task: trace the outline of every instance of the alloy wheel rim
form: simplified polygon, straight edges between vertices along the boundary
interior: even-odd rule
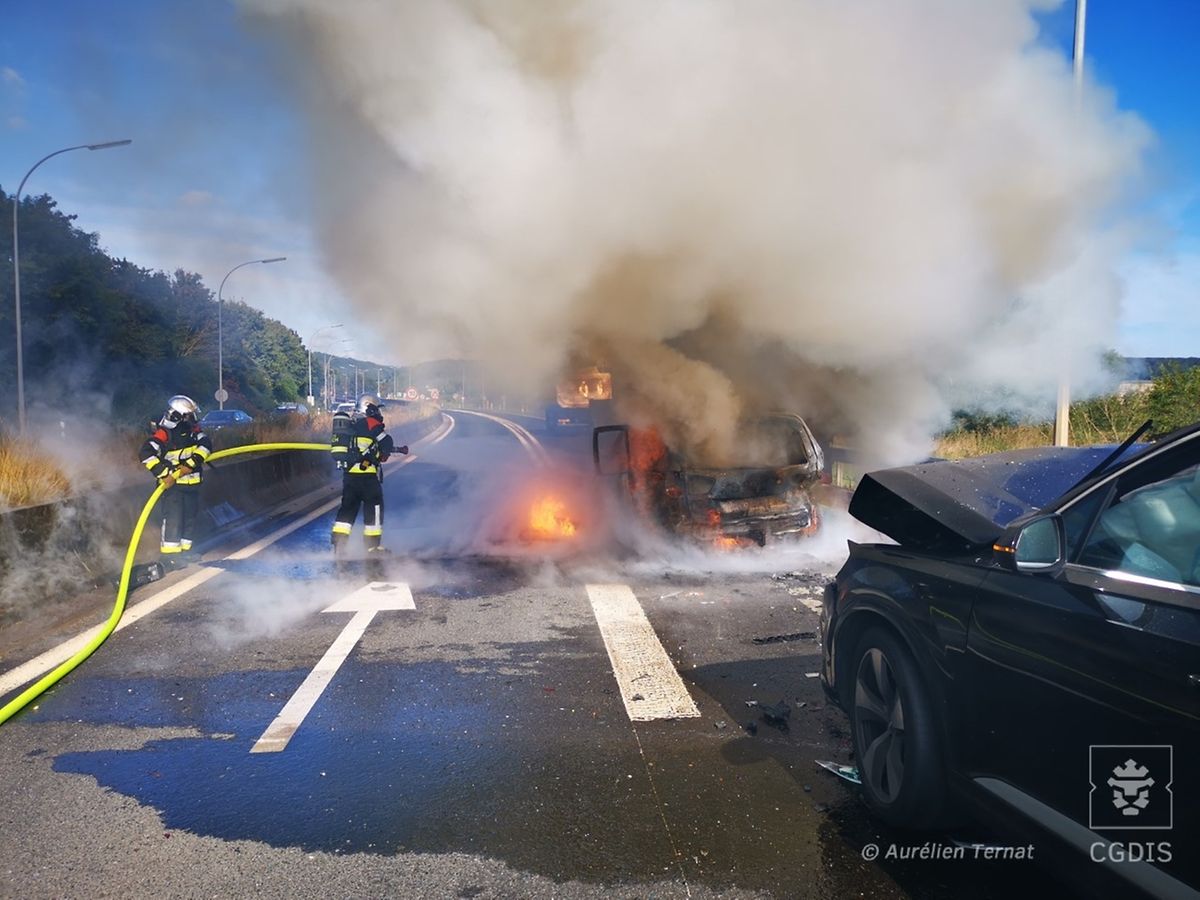
[[[859,760],[860,776],[870,787],[875,796],[887,804],[896,799],[903,785],[905,737],[903,704],[892,666],[881,649],[872,647],[860,660],[855,684],[854,719],[862,752]]]

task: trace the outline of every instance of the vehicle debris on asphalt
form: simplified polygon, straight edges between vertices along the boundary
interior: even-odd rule
[[[854,766],[839,764],[830,760],[815,760],[817,765],[831,772],[844,780],[854,784],[861,784],[858,768]]]
[[[816,639],[816,633],[812,631],[800,632],[770,636],[753,638],[752,643],[756,645],[763,645]]]

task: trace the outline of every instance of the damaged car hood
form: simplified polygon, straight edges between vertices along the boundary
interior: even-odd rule
[[[871,472],[862,478],[852,498],[848,511],[858,520],[905,546],[925,550],[964,550],[993,543],[1011,521],[1047,506],[1077,485],[1112,453],[1113,447],[1041,447],[955,461],[942,460]]]

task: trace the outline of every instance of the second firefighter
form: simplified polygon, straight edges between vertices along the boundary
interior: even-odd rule
[[[354,416],[341,422],[335,417],[331,451],[339,468],[343,470],[342,498],[332,529],[331,541],[335,554],[342,555],[361,506],[363,513],[364,536],[367,553],[382,552],[384,501],[382,485],[382,466],[393,452],[408,453],[407,446],[395,447],[391,437],[386,431],[379,398],[371,394],[365,394],[358,398]]]

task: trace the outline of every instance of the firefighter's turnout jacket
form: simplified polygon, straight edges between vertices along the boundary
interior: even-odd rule
[[[211,440],[198,424],[181,422],[172,430],[157,424],[141,448],[140,459],[153,476],[161,480],[183,466],[188,467],[192,472],[176,476],[176,485],[197,485],[201,483],[204,463],[213,450]]]
[[[348,446],[336,442],[330,447],[335,460],[344,463],[344,471],[347,476],[372,475],[381,479],[381,465],[394,451],[394,443],[392,437],[387,433],[382,418],[368,416],[356,416],[353,420],[354,431],[352,440]]]

